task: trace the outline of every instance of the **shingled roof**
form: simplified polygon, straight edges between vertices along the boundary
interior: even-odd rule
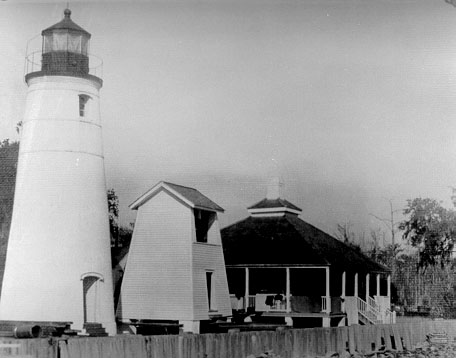
[[[375,262],[354,248],[340,241],[310,224],[302,220],[296,215],[289,213],[285,213],[281,216],[249,217],[223,229],[221,233],[226,265],[231,266],[324,266],[331,266],[347,272],[372,273],[389,272],[389,269]]]
[[[162,181],[157,184],[133,202],[129,207],[134,210],[136,209],[158,193],[159,191],[164,190],[174,195],[183,201],[188,205],[193,208],[206,210],[213,211],[222,212],[225,210],[219,206],[197,190],[193,188]]]
[[[287,208],[295,210],[301,212],[299,211],[303,211],[298,207],[284,199],[280,198],[275,199],[271,199],[265,198],[259,202],[249,207],[248,206],[248,210],[255,209],[267,209],[280,207],[283,208]]]

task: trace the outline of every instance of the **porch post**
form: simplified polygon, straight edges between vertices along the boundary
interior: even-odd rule
[[[355,273],[354,280],[354,296],[357,297],[358,297],[358,273]]]
[[[368,272],[366,275],[366,302],[368,303],[369,300],[368,299],[370,295],[370,291],[369,293],[370,287],[370,275]]]
[[[244,297],[245,303],[245,309],[247,312],[247,310],[249,306],[249,269],[247,266],[245,269],[245,299]]]
[[[343,312],[345,312],[345,306],[346,288],[346,273],[345,270],[342,274],[342,290],[341,299],[342,297],[341,310]]]
[[[388,308],[391,308],[391,276],[392,275],[388,274],[387,279],[387,296]]]
[[[326,312],[329,314],[331,312],[330,293],[330,274],[329,267],[325,267],[326,275]]]
[[[391,294],[391,276],[392,275],[388,274],[387,279],[387,296],[390,300]]]
[[[291,312],[290,295],[290,269],[288,266],[286,269],[286,310],[287,312]]]
[[[376,279],[376,295],[379,296],[380,296],[380,274],[377,274]]]
[[[322,300],[326,306],[326,308],[324,311],[327,315],[322,318],[322,326],[325,327],[330,327],[330,316],[331,310],[330,289],[330,274],[329,267],[325,267],[326,279],[325,296],[324,300]]]

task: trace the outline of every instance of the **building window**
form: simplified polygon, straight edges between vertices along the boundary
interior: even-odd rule
[[[85,117],[87,114],[87,103],[90,98],[91,100],[91,97],[87,95],[83,94],[80,94],[79,97],[79,116],[81,117]]]
[[[211,271],[206,271],[206,278],[207,292],[208,306],[208,310],[211,311],[216,311],[215,304],[214,290],[213,279],[213,272]]]
[[[195,222],[196,236],[196,242],[208,243],[208,232],[211,226],[215,219],[215,213],[208,211],[198,209],[194,209]]]

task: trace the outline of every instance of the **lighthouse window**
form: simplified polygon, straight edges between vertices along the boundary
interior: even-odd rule
[[[82,94],[80,95],[79,96],[79,116],[81,117],[85,117],[87,113],[87,109],[86,107],[87,103],[90,98],[90,96]]]

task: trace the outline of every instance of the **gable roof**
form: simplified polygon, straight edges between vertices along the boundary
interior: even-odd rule
[[[226,265],[255,266],[330,266],[346,271],[363,273],[374,272],[389,272],[389,269],[375,262],[352,247],[338,240],[292,214],[286,212],[283,216],[257,217],[249,217],[221,230],[222,242]]]
[[[133,202],[129,207],[134,210],[138,209],[142,205],[152,198],[160,191],[164,190],[172,194],[184,202],[189,206],[193,208],[198,209],[221,212],[225,210],[197,190],[193,188],[188,187],[167,182],[161,181]]]

